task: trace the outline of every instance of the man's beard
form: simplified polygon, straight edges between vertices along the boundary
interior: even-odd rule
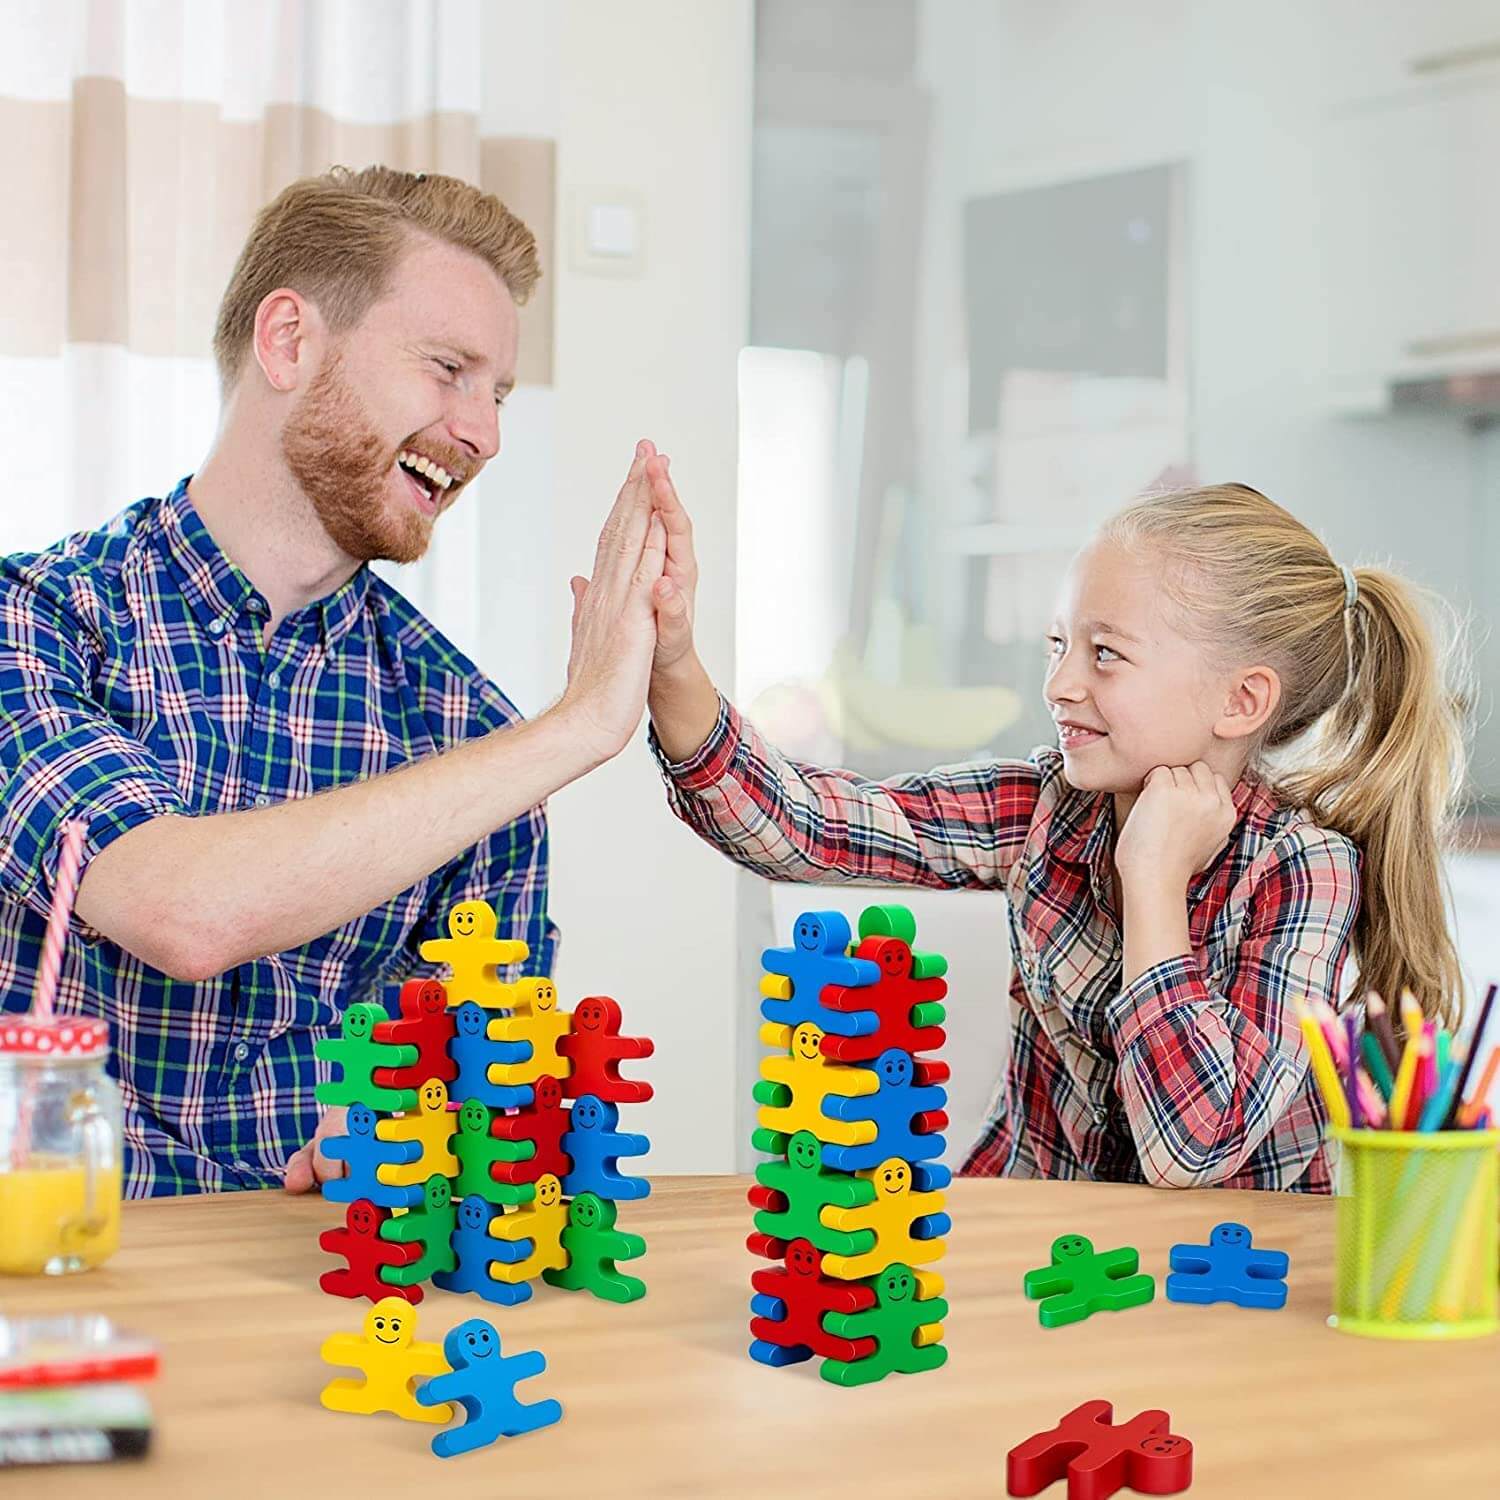
[[[331,538],[344,553],[362,563],[381,559],[406,564],[421,559],[429,544],[434,519],[407,505],[392,509],[388,487],[395,456],[369,424],[356,393],[343,376],[341,357],[333,352],[282,429],[283,458]]]

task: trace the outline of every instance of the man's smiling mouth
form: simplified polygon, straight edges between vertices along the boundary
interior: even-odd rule
[[[444,467],[435,461],[413,450],[403,449],[397,455],[396,467],[414,502],[424,514],[435,516],[441,507],[444,495],[459,481]]]

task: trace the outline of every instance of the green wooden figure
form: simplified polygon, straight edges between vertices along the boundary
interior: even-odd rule
[[[948,1350],[939,1342],[942,1332],[941,1321],[948,1313],[947,1303],[939,1294],[944,1283],[935,1272],[917,1271],[897,1261],[886,1268],[872,1283],[877,1297],[876,1306],[853,1314],[828,1312],[822,1321],[827,1332],[841,1338],[876,1337],[875,1353],[855,1361],[824,1360],[820,1373],[825,1380],[848,1387],[877,1381],[890,1373],[921,1373],[944,1365]]]
[[[398,1089],[376,1085],[372,1075],[376,1068],[399,1068],[416,1062],[420,1053],[415,1045],[376,1042],[373,1037],[374,1025],[389,1018],[382,1007],[366,1001],[350,1005],[343,1014],[340,1038],[324,1038],[315,1043],[315,1058],[342,1066],[342,1078],[316,1084],[315,1101],[326,1106],[349,1106],[360,1102],[381,1113],[415,1110],[419,1094],[415,1088]]]
[[[1129,1246],[1097,1254],[1090,1240],[1078,1234],[1066,1234],[1052,1242],[1050,1266],[1029,1270],[1024,1277],[1024,1293],[1030,1298],[1040,1298],[1039,1320],[1043,1327],[1056,1327],[1081,1320],[1100,1310],[1122,1310],[1151,1302],[1156,1288],[1153,1276],[1138,1273],[1139,1253]]]
[[[821,1218],[824,1207],[858,1208],[874,1201],[876,1189],[869,1180],[822,1169],[822,1146],[810,1131],[798,1131],[789,1138],[787,1159],[762,1163],[755,1171],[760,1187],[783,1193],[787,1204],[785,1211],[763,1207],[753,1216],[756,1230],[786,1240],[805,1238],[818,1250],[845,1255],[861,1254],[874,1249],[876,1235],[871,1230],[839,1231],[826,1226]]]
[[[452,1201],[451,1183],[448,1178],[435,1174],[426,1180],[423,1204],[400,1217],[387,1219],[380,1227],[381,1238],[400,1243],[418,1242],[423,1249],[420,1258],[406,1266],[381,1266],[381,1279],[392,1285],[405,1286],[428,1280],[435,1271],[456,1271],[456,1260],[451,1241],[457,1222],[456,1206]]]
[[[459,1200],[471,1195],[478,1195],[490,1203],[505,1206],[518,1206],[532,1201],[535,1195],[535,1184],[505,1184],[496,1180],[491,1170],[495,1163],[523,1160],[534,1152],[534,1144],[497,1139],[490,1134],[492,1113],[480,1100],[470,1098],[461,1106],[458,1116],[459,1130],[451,1139],[451,1149],[459,1164],[459,1172],[452,1185],[452,1196]]]
[[[569,1207],[568,1222],[561,1235],[561,1243],[569,1258],[565,1270],[543,1269],[542,1278],[549,1284],[567,1290],[585,1289],[604,1300],[621,1303],[637,1300],[646,1293],[645,1282],[617,1270],[616,1261],[633,1259],[645,1254],[646,1242],[640,1235],[616,1230],[617,1205],[589,1191],[575,1196]]]

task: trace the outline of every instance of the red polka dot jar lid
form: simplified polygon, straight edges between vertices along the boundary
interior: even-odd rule
[[[109,1035],[107,1022],[96,1018],[60,1017],[45,1021],[26,1015],[0,1017],[0,1056],[18,1056],[69,1061],[103,1059],[107,1057]]]

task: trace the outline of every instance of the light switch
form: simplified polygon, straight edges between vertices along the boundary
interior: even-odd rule
[[[618,276],[634,276],[642,273],[644,245],[644,203],[639,194],[626,190],[601,187],[575,190],[572,196],[571,227],[571,258],[575,268],[600,274]]]
[[[636,254],[638,231],[635,209],[626,203],[594,204],[589,210],[587,237],[588,248],[591,255],[614,257],[629,257]]]

